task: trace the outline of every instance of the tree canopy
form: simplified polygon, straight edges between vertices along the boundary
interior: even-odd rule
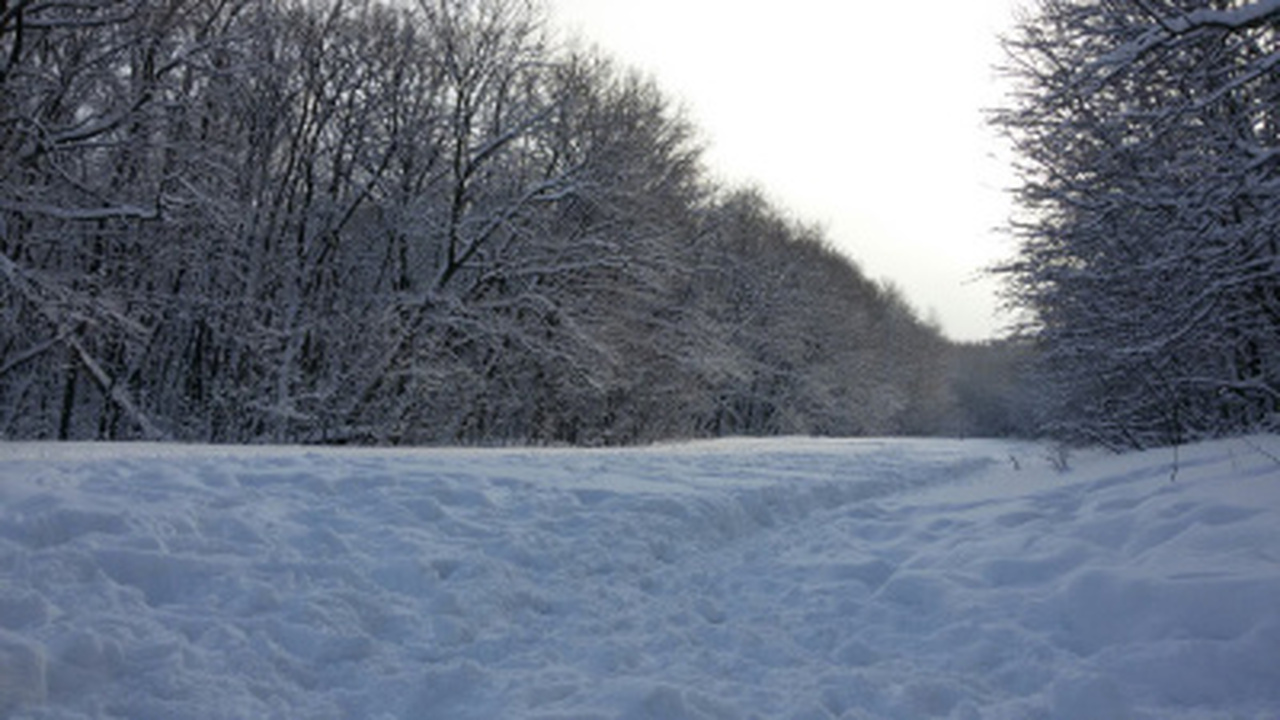
[[[695,130],[653,83],[603,56],[558,42],[538,5],[521,0],[145,0],[12,0],[0,3],[0,432],[6,438],[162,438],[222,442],[484,443],[501,442],[619,443],[722,434],[924,432],[937,425],[947,402],[938,331],[917,318],[895,293],[867,279],[814,229],[791,220],[755,192],[717,186],[707,179]]]

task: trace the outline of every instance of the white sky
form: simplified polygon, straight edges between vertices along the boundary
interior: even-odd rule
[[[979,276],[982,268],[1012,253],[1012,244],[994,230],[1009,216],[1005,189],[1012,184],[1001,145],[983,122],[982,111],[1002,101],[992,66],[1001,59],[996,36],[1011,22],[1014,0],[920,0],[908,3],[859,0],[548,0],[559,28],[595,43],[618,60],[651,74],[704,134],[710,165],[728,185],[754,184],[799,220],[822,224],[832,242],[857,262],[869,276],[898,284],[923,316],[937,318],[950,338],[968,340],[994,336],[1007,319],[996,314],[995,282]]]

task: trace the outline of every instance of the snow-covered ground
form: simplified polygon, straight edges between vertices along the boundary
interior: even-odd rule
[[[1173,476],[1171,450],[1124,456],[1080,454],[1060,473],[1042,446],[993,441],[737,440],[624,450],[345,450],[17,444],[0,445],[0,718],[248,719],[487,719],[981,718],[1086,720],[1277,719],[1280,713],[1280,437],[1212,442],[1182,450]]]

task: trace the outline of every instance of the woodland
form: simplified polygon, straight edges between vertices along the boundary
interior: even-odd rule
[[[713,183],[701,158],[699,133],[651,80],[618,65],[601,51],[559,39],[538,3],[513,0],[0,0],[0,438],[151,439],[227,443],[493,444],[619,444],[722,435],[886,435],[934,433],[970,423],[955,407],[950,343],[887,283],[870,280],[816,228],[794,219],[756,190]]]
[[[703,137],[654,82],[552,28],[544,5],[529,0],[0,0],[0,439],[158,439],[220,443],[525,444],[615,445],[725,435],[1044,435],[1065,443],[1136,449],[1280,426],[1280,0],[1034,0],[1004,40],[1010,95],[989,117],[1017,156],[1013,257],[995,267],[1013,323],[1007,338],[976,344],[951,343],[887,282],[870,279],[816,227],[794,218],[761,191],[714,180],[701,155]]]

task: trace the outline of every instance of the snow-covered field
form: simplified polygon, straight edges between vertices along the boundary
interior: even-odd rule
[[[1214,442],[1181,450],[1175,479],[1170,450],[1125,456],[1080,454],[1060,473],[1042,446],[992,441],[724,441],[627,450],[342,450],[18,444],[0,445],[0,717],[172,719],[495,719],[972,718],[1113,720],[1280,719],[1280,462],[1280,437]]]

